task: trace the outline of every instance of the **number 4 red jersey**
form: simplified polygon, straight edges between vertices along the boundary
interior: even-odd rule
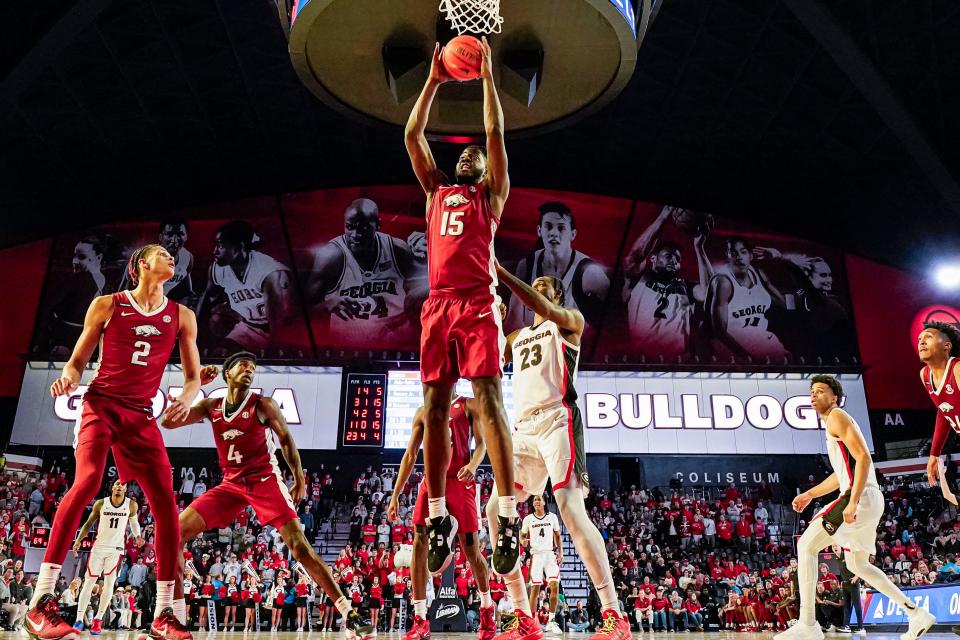
[[[99,349],[99,368],[86,393],[105,397],[136,409],[150,409],[179,333],[179,304],[168,299],[165,304],[150,312],[142,311],[128,291],[113,293],[113,311],[101,334]]]
[[[434,192],[427,213],[427,234],[429,277],[430,290],[454,295],[458,297],[470,297],[480,292],[488,292],[493,295],[497,282],[493,259],[493,240],[499,221],[489,201],[487,186],[483,183],[465,185],[449,185],[440,187]]]
[[[232,414],[226,412],[226,396],[211,405],[209,411],[220,466],[224,474],[224,481],[238,480],[250,476],[266,477],[272,474],[280,478],[275,452],[276,446],[273,436],[258,416],[256,408],[261,395],[249,391],[244,399]]]

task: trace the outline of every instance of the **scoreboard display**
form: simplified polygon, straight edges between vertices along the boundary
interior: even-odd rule
[[[344,387],[344,402],[341,446],[346,447],[362,447],[379,448],[383,447],[386,403],[386,374],[347,373]]]
[[[50,527],[40,526],[33,526],[30,533],[30,546],[34,548],[46,548],[48,545],[50,533]]]

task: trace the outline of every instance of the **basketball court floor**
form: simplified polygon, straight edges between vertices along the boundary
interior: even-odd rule
[[[344,637],[338,632],[281,632],[273,633],[266,631],[257,633],[225,632],[214,632],[194,633],[195,640],[204,640],[208,638],[225,638],[236,639],[252,637],[268,638],[272,640],[301,640],[305,638],[332,639]],[[741,633],[725,632],[634,634],[634,638],[653,637],[661,638],[672,637],[682,637],[694,639],[719,640],[766,640],[772,637],[772,633]],[[134,631],[118,632],[106,631],[99,637],[103,640],[138,640],[143,633]],[[476,633],[432,633],[431,640],[476,640]],[[900,640],[900,631],[867,632],[867,637],[876,640]],[[0,640],[21,640],[27,637],[25,633],[21,632],[0,632]],[[927,633],[924,638],[954,639],[958,637],[949,631],[944,633]],[[862,638],[863,636],[844,634],[827,634],[827,638]],[[565,638],[588,638],[590,634],[584,633],[563,634]],[[400,640],[401,634],[381,634],[377,637]],[[551,638],[560,638],[560,636],[545,636],[545,640]]]

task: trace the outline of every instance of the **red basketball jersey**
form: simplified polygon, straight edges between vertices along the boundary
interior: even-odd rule
[[[179,331],[179,305],[168,298],[165,304],[148,313],[141,310],[127,290],[113,294],[113,312],[100,337],[99,354],[99,368],[86,393],[108,398],[138,409],[149,409],[160,385],[163,373],[177,339]]]
[[[235,480],[253,476],[260,476],[260,480],[274,474],[280,477],[275,454],[276,446],[272,435],[258,417],[256,409],[260,395],[249,391],[246,397],[232,414],[226,414],[226,397],[213,404],[209,410],[219,462],[224,474],[224,481]]]
[[[954,358],[950,357],[947,363],[944,377],[940,382],[939,388],[935,383],[929,366],[925,366],[922,373],[924,386],[937,410],[942,413],[953,430],[960,433],[960,390],[954,372]]]
[[[451,433],[451,456],[447,476],[455,477],[460,469],[469,463],[471,456],[470,442],[472,434],[472,427],[466,409],[466,400],[462,397],[457,397],[451,404],[449,424]]]
[[[493,295],[497,282],[493,259],[493,240],[499,221],[489,201],[487,188],[484,183],[470,185],[456,185],[442,186],[434,192],[427,214],[427,235],[430,290],[455,295],[459,297],[470,297],[479,292],[488,292]]]

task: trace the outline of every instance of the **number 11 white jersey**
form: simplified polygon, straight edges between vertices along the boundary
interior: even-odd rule
[[[132,511],[130,499],[125,499],[120,507],[113,506],[111,497],[103,498],[96,534],[96,538],[93,547],[95,549],[115,549],[124,550],[126,528]]]

